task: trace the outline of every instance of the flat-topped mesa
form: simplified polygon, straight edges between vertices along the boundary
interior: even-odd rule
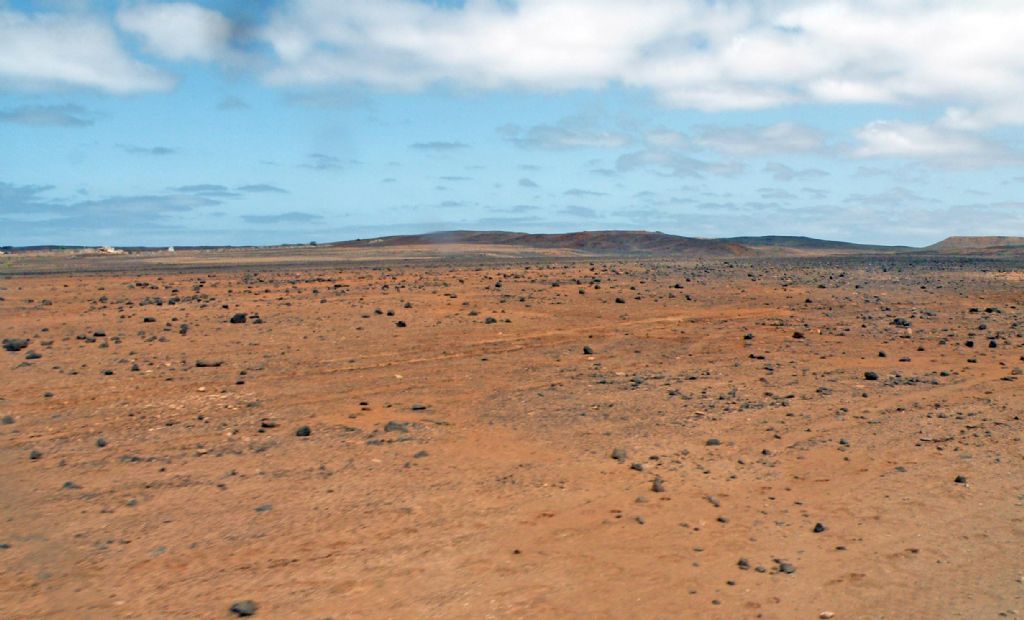
[[[1020,236],[952,236],[923,249],[930,251],[943,252],[960,252],[1012,247],[1017,246],[1024,246],[1024,237]]]

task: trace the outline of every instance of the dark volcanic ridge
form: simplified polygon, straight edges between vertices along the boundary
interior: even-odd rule
[[[816,251],[862,252],[900,252],[913,251],[918,249],[908,246],[891,246],[853,243],[849,242],[825,240],[802,236],[784,236],[771,235],[767,236],[746,236],[727,238],[721,240],[739,244],[754,248],[783,248],[799,250]]]
[[[804,236],[745,236],[726,238],[706,238],[679,236],[660,232],[612,231],[586,231],[558,234],[536,234],[496,231],[445,231],[411,235],[399,235],[340,242],[331,245],[342,247],[390,247],[436,245],[503,245],[537,249],[565,249],[598,254],[731,257],[768,255],[779,256],[814,254],[887,254],[908,253],[983,254],[1017,250],[1024,253],[1024,237],[950,237],[939,243],[922,248],[865,244],[818,239]]]
[[[349,247],[389,247],[413,245],[434,245],[449,244],[514,246],[538,249],[564,249],[590,253],[624,255],[637,254],[727,256],[743,256],[756,254],[752,248],[728,240],[685,237],[658,232],[636,231],[586,231],[557,234],[536,234],[496,231],[444,231],[417,235],[393,236],[343,242],[334,245]]]

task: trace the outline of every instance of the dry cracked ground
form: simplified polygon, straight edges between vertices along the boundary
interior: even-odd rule
[[[731,261],[597,260],[350,264],[6,277],[0,281],[0,468],[0,616],[4,618],[443,618],[1018,618],[1024,611],[1024,379],[1024,265],[1005,262],[851,258]]]

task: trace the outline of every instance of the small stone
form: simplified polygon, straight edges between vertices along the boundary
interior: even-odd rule
[[[100,448],[106,447],[107,445],[107,441],[103,438],[101,437],[96,440],[96,446]]]
[[[583,354],[588,355],[592,355],[593,351],[591,347],[589,346],[584,346],[583,349]]]
[[[30,460],[37,460],[42,457],[43,453],[38,450],[32,450],[29,455]]]
[[[652,482],[651,491],[657,493],[661,493],[665,492],[665,487],[663,481],[659,478],[657,478]]]
[[[779,562],[779,571],[786,574],[790,574],[795,573],[796,569],[793,565],[786,562]]]
[[[6,425],[10,425],[15,423],[15,418],[10,415],[4,415],[0,420],[0,424]]]
[[[230,610],[232,612],[237,616],[242,617],[246,617],[254,615],[258,608],[258,604],[251,600],[245,600],[241,601],[237,601],[231,605]]]
[[[230,317],[229,322],[233,324],[241,324],[246,323],[247,317],[245,313],[236,313]],[[246,615],[251,615],[250,613]]]
[[[957,475],[954,480],[955,483],[960,484],[965,484],[967,483],[967,479],[965,476],[961,475]]]
[[[304,425],[300,426],[295,432],[296,437],[307,437],[311,435],[311,430],[309,426]]]
[[[401,320],[400,320],[395,323],[396,327],[401,328],[403,328],[407,326],[405,321]]]
[[[705,443],[706,446],[719,446],[721,443],[720,439],[714,438],[709,438]]]
[[[750,565],[749,561],[745,558],[740,558],[737,563],[738,568],[742,570],[750,570]]]
[[[625,450],[621,448],[614,448],[611,454],[611,458],[616,460],[622,462],[626,459],[627,455]]]
[[[384,431],[387,432],[400,432],[405,433],[409,432],[408,425],[410,423],[404,422],[390,421],[385,424]]]
[[[815,533],[820,533],[825,532],[827,528],[820,522],[815,524],[812,531]]]
[[[879,376],[876,372],[870,371],[868,371],[864,373],[864,379],[870,381],[874,381],[878,380]]]

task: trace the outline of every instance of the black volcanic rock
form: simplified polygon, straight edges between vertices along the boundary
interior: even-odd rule
[[[30,340],[26,339],[10,339],[6,338],[2,340],[2,345],[5,351],[12,352],[20,351],[28,346]]]

